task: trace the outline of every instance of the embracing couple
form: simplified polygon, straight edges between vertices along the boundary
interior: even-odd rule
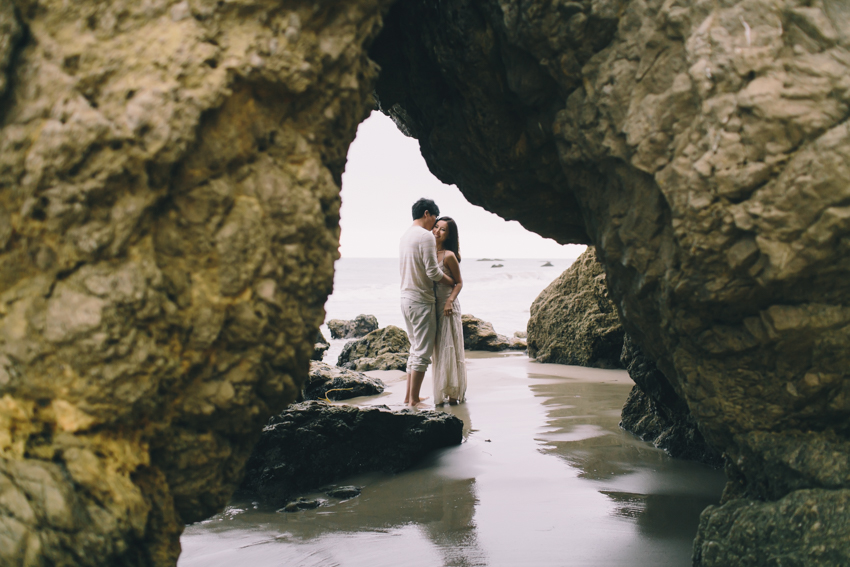
[[[401,283],[401,307],[411,345],[407,366],[407,390],[404,403],[415,408],[426,398],[420,398],[420,391],[424,376],[433,355],[434,361],[433,375],[435,404],[463,402],[466,389],[466,374],[460,306],[457,298],[463,284],[459,267],[460,257],[457,224],[449,217],[440,217],[437,205],[430,199],[419,199],[412,207],[413,224],[401,238],[399,250]]]

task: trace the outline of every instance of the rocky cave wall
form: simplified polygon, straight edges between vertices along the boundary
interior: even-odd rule
[[[348,145],[369,109],[377,68],[365,55],[389,3],[378,0],[342,3],[257,0],[78,0],[15,0],[0,4],[0,558],[9,564],[174,564],[182,524],[219,510],[236,484],[261,422],[294,398],[304,377],[332,278],[338,235],[338,187]],[[847,558],[848,436],[850,332],[850,125],[850,8],[840,0],[537,0],[398,1],[370,54],[381,66],[379,105],[418,140],[431,171],[461,189],[470,201],[561,242],[594,243],[625,328],[671,381],[711,443],[731,457],[725,505],[705,512],[694,555],[698,565],[741,564],[748,545],[770,557],[821,557],[836,564]],[[772,541],[758,538],[773,524]]]
[[[339,186],[348,146],[374,103],[371,95],[377,70],[365,50],[378,31],[388,2],[367,0],[358,3],[188,0],[110,1],[13,0],[0,2],[0,410],[0,563],[7,565],[174,565],[183,525],[220,511],[240,479],[246,460],[264,422],[294,399],[306,376],[338,254]]]
[[[836,510],[850,487],[850,378],[850,65],[850,5],[840,0],[635,0],[432,2],[413,0],[395,4],[371,53],[382,68],[377,90],[380,106],[408,134],[417,138],[430,169],[446,183],[455,183],[469,200],[559,242],[593,243],[606,270],[608,285],[627,332],[656,363],[688,406],[709,442],[728,456],[728,483],[723,506],[705,512],[695,550],[696,565],[744,564],[748,543],[770,557],[846,562],[850,527]],[[792,522],[780,522],[774,532],[767,518],[777,511],[806,518],[795,533]]]

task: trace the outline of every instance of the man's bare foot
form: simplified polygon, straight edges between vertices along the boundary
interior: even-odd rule
[[[424,401],[420,400],[420,401],[414,404],[411,404],[409,407],[416,409],[425,409],[429,407],[430,407],[428,403],[427,405]]]
[[[425,400],[429,399],[427,396],[419,398],[417,401],[411,403],[405,402],[408,405],[415,408],[420,406]]]

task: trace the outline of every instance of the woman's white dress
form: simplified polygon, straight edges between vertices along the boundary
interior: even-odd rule
[[[440,404],[451,398],[458,401],[464,401],[467,384],[460,305],[458,299],[453,300],[452,315],[444,316],[444,306],[452,291],[449,286],[436,284],[436,300],[438,324],[435,342],[433,370],[434,396],[434,404]],[[446,270],[441,260],[438,265],[442,271]]]

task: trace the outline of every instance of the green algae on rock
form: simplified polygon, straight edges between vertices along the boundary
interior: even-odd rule
[[[182,526],[220,511],[240,481],[245,462],[265,420],[295,399],[304,381],[338,257],[339,185],[348,146],[373,104],[371,94],[377,70],[364,51],[379,29],[387,2],[367,1],[348,4],[188,1],[115,2],[16,0],[0,3],[0,418],[0,564],[174,565]]]

